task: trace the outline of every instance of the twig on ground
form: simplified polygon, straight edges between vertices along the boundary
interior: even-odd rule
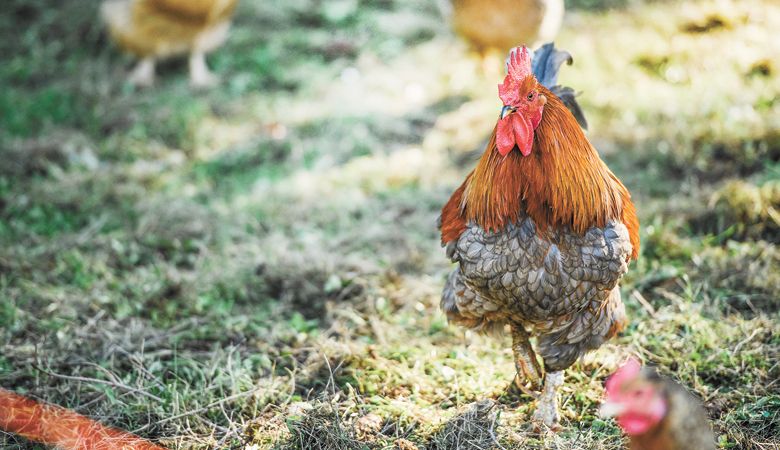
[[[48,371],[37,365],[32,365],[35,369],[50,376],[57,378],[88,383],[95,383],[107,385],[130,392],[145,396],[158,402],[162,403],[164,402],[161,398],[143,390],[131,387],[121,383],[111,381],[92,378],[79,376],[64,375]]]

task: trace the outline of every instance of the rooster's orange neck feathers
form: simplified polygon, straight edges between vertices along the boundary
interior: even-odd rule
[[[531,216],[541,233],[551,226],[565,226],[580,234],[592,226],[603,227],[611,220],[620,220],[627,226],[633,248],[632,258],[636,258],[639,250],[638,220],[628,191],[600,159],[595,149],[590,145],[576,121],[557,97],[540,85],[540,90],[548,99],[540,125],[537,129],[531,155],[523,156],[517,151],[513,151],[503,158],[496,149],[495,130],[486,149],[477,166],[451,198],[442,211],[442,241],[446,243],[458,239],[469,221],[473,221],[486,230],[498,231],[524,215]]]

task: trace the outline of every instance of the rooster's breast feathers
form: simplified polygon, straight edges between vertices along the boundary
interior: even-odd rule
[[[540,234],[530,217],[521,218],[513,223],[500,232],[490,232],[473,223],[468,225],[452,249],[451,258],[459,263],[460,274],[467,286],[481,295],[480,302],[493,304],[495,310],[507,308],[527,321],[538,322],[579,311],[592,299],[605,300],[627,270],[627,262],[632,250],[627,228],[621,222],[613,221],[603,228],[593,227],[582,235],[566,230],[550,230]],[[517,299],[522,299],[521,304],[517,304]]]

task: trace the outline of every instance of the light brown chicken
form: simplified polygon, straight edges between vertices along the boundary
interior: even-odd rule
[[[102,5],[101,14],[108,27],[111,37],[124,50],[141,59],[129,77],[133,84],[148,86],[154,83],[155,65],[157,60],[183,54],[189,54],[190,81],[193,86],[202,87],[215,84],[217,79],[207,68],[204,55],[220,46],[226,39],[230,24],[230,20],[237,4],[238,0],[108,0]]]
[[[553,40],[559,31],[564,13],[564,0],[451,0],[451,21],[455,32],[468,42],[480,55],[486,65],[492,56],[504,57],[510,49],[519,44],[524,44],[530,48],[536,48],[542,44]]]

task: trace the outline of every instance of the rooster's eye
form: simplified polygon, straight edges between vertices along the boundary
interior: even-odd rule
[[[532,92],[528,94],[527,99],[528,100],[530,101],[533,100],[534,96],[534,92]]]

